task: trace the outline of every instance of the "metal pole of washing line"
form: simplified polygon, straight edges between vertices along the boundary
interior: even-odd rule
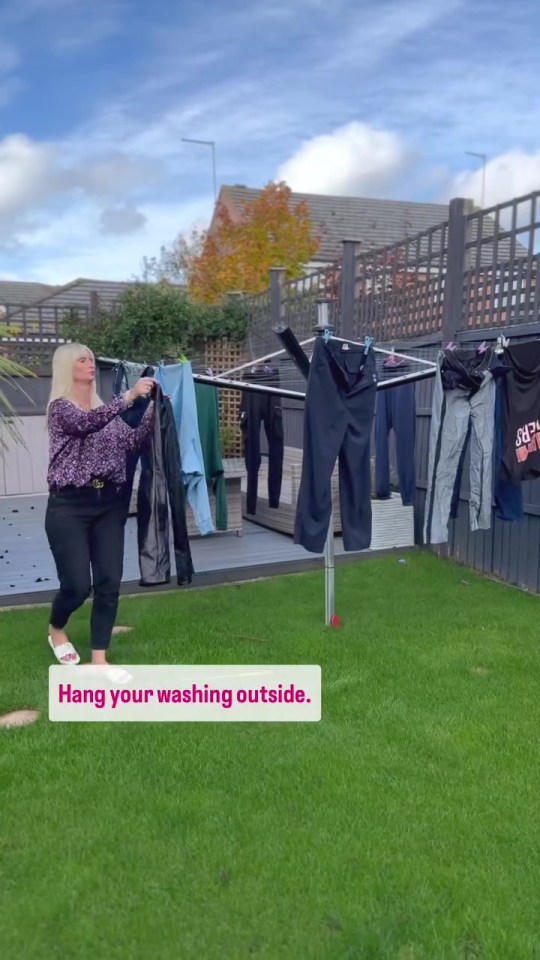
[[[336,625],[335,602],[335,562],[334,539],[334,516],[332,492],[332,476],[330,482],[331,486],[330,497],[330,512],[328,530],[324,550],[325,580],[325,626]],[[328,315],[328,300],[317,300],[318,318],[317,332],[321,337],[327,329],[330,333],[334,329],[329,322]]]
[[[324,549],[325,587],[325,620],[326,626],[337,626],[339,621],[335,613],[335,563],[334,540],[334,518],[333,505],[331,496],[329,524]],[[310,362],[304,354],[305,363],[301,356],[303,352],[290,328],[274,330],[303,375],[307,378],[308,368],[305,364]],[[322,299],[317,301],[318,319],[316,330],[319,336],[323,335],[325,330],[331,331],[333,327],[328,323],[328,300]]]

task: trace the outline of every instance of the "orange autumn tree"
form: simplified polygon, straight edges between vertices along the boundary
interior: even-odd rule
[[[292,191],[285,183],[269,183],[253,202],[244,204],[239,219],[234,221],[226,207],[221,208],[212,233],[205,231],[198,237],[192,237],[192,244],[180,254],[187,277],[188,289],[192,300],[209,304],[218,303],[226,294],[237,291],[252,295],[268,288],[270,268],[278,266],[285,268],[287,279],[293,279],[301,275],[305,266],[317,252],[320,242],[310,217],[306,202],[291,203]]]

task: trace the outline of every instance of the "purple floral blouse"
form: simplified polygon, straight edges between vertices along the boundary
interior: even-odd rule
[[[107,479],[120,486],[126,481],[126,453],[141,447],[152,433],[154,404],[150,403],[138,427],[132,428],[119,416],[126,408],[124,398],[120,396],[90,411],[83,410],[66,398],[54,400],[49,407],[49,466],[47,478],[50,491],[67,485],[82,486],[95,478]]]

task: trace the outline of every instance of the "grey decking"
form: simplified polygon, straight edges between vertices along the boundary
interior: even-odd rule
[[[56,573],[44,531],[45,495],[0,499],[0,604],[46,601],[57,586]],[[322,565],[322,558],[308,553],[301,547],[294,545],[291,538],[246,522],[243,536],[226,533],[191,540],[191,546],[196,575],[192,586],[225,581],[238,578],[289,572],[294,569],[307,569]],[[129,518],[127,524],[123,592],[138,592],[139,569],[138,564],[136,518]],[[335,545],[336,558],[347,560],[359,559],[360,554],[344,554],[341,538],[336,538]],[[174,556],[171,560],[172,577],[171,586],[175,587],[174,574]]]

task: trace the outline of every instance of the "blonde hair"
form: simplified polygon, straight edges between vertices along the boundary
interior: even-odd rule
[[[82,357],[87,355],[93,357],[93,352],[83,344],[77,343],[66,343],[56,348],[52,361],[52,378],[51,389],[46,410],[48,420],[48,413],[50,405],[54,400],[64,397],[73,400],[74,376],[74,365]],[[97,393],[95,381],[91,384],[90,395],[90,401],[92,409],[101,406],[103,402]]]

